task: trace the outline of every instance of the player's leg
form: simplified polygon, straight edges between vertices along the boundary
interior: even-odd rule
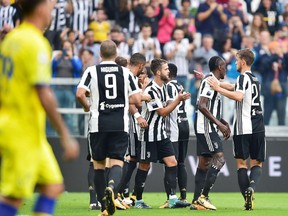
[[[200,156],[202,155],[198,156],[198,164],[195,176],[194,197],[193,195],[193,198],[192,203],[190,209],[193,210],[205,210],[207,209],[198,203],[198,198],[200,197],[202,190],[203,189],[207,173],[210,164],[211,158],[212,157],[204,156]]]
[[[64,189],[63,180],[60,170],[50,145],[45,141],[42,145],[42,151],[40,152],[41,158],[38,162],[39,166],[38,171],[38,179],[37,183],[39,186],[39,195],[35,203],[32,216],[48,216],[53,215],[57,199]]]
[[[94,171],[93,160],[89,163],[88,178],[88,186],[90,199],[89,201],[90,209],[93,210],[98,210],[100,209],[100,205],[99,207],[98,202],[95,189],[94,182]]]
[[[187,155],[188,141],[189,140],[182,140],[184,141],[179,141],[179,146],[178,163],[178,184],[180,192],[180,198],[183,202],[184,201],[186,200],[187,184],[187,176],[188,176],[186,168],[185,163],[184,164]]]
[[[22,203],[23,199],[16,199],[11,197],[5,196],[1,196],[0,199],[0,215],[12,216],[16,216],[17,212],[20,207]]]

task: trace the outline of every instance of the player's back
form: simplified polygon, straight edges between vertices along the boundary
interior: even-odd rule
[[[40,138],[42,138],[45,134],[45,114],[38,97],[36,90],[35,85],[48,85],[50,80],[51,74],[50,49],[48,41],[43,37],[42,32],[30,24],[24,22],[17,28],[8,34],[1,45],[1,54],[0,65],[1,69],[0,76],[0,128],[1,140],[11,140],[11,137],[16,136],[19,138],[24,136],[29,137],[34,141],[38,143]]]

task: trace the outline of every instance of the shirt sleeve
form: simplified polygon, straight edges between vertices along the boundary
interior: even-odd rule
[[[160,99],[156,93],[157,92],[155,92],[151,89],[146,92],[151,96],[152,100],[151,101],[147,103],[147,107],[150,112],[154,110],[159,110],[157,109],[163,108],[163,105]]]
[[[176,96],[175,92],[175,88],[172,88],[174,87],[170,84],[168,84],[167,87],[167,101],[171,101],[172,100],[173,101],[174,100]]]
[[[29,63],[27,61],[26,67],[28,75],[29,82],[33,85],[50,85],[51,78],[52,74],[51,51],[48,46],[49,45],[45,46],[46,45],[43,41],[43,45],[41,47],[40,42],[38,46],[31,46],[29,50],[29,53],[26,53],[26,56],[30,56]]]
[[[238,91],[243,93],[244,94],[245,92],[248,80],[246,76],[242,74],[237,78],[237,81],[235,91]]]
[[[91,75],[91,71],[90,73],[91,67],[88,67],[84,72],[79,84],[78,84],[77,88],[82,88],[89,92],[90,92]]]
[[[203,81],[203,82],[201,86],[200,87],[200,91],[199,96],[202,97],[200,96],[205,97],[211,99],[212,99],[214,92],[213,88],[212,90],[209,84],[204,80]]]
[[[136,80],[130,72],[129,73],[129,96],[133,95],[134,94],[139,93],[141,92],[140,88],[139,88]]]

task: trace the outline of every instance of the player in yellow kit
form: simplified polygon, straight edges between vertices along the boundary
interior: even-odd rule
[[[51,49],[48,42],[43,36],[42,31],[49,25],[51,13],[55,3],[51,0],[19,0],[23,10],[24,21],[21,25],[8,34],[0,46],[0,154],[2,159],[0,179],[0,215],[11,216],[15,216],[24,198],[31,196],[36,184],[39,185],[39,191],[40,193],[33,210],[33,215],[44,216],[53,215],[54,208],[56,199],[63,190],[63,179],[56,160],[50,146],[46,140],[45,129],[46,114],[58,132],[61,137],[61,142],[64,149],[64,158],[68,160],[77,157],[79,152],[79,147],[77,142],[71,138],[69,132],[56,108],[56,102],[53,94],[49,86],[51,74]]]

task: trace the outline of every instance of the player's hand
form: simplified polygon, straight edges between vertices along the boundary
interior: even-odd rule
[[[85,107],[83,107],[84,111],[85,112],[89,112],[90,110],[91,105],[87,99],[87,103]]]
[[[138,124],[141,128],[147,128],[148,126],[148,124],[146,120],[141,116],[136,119]]]
[[[191,95],[190,93],[184,92],[181,91],[181,93],[180,91],[178,97],[179,101],[183,101],[189,99]]]
[[[220,86],[220,84],[219,80],[218,80],[214,77],[209,77],[207,80],[207,82],[213,90],[217,91]]]
[[[222,132],[224,139],[225,140],[226,140],[230,137],[231,131],[229,126],[227,122],[227,125],[222,123],[219,125],[218,126],[219,130]]]
[[[63,160],[68,161],[76,159],[79,155],[79,145],[77,140],[69,136],[65,137],[63,137],[62,136],[61,141],[64,151],[63,156]]]
[[[196,75],[198,75],[202,80],[205,76],[204,73],[196,70],[193,70]]]
[[[142,94],[141,97],[142,101],[150,102],[152,99],[150,95],[148,94]]]

